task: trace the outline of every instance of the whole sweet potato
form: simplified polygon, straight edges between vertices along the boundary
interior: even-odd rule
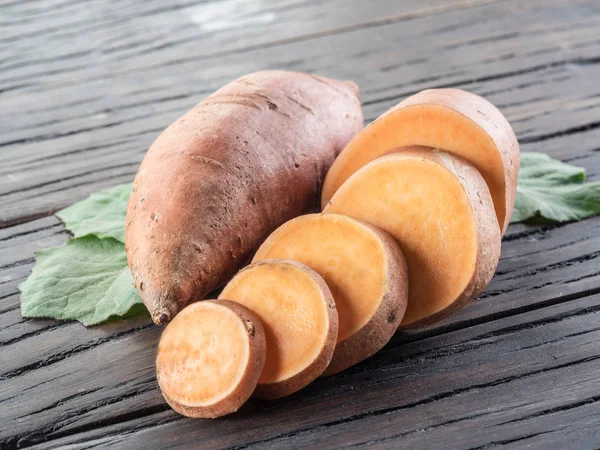
[[[168,127],[150,147],[137,174],[127,210],[126,244],[128,260],[136,285],[155,323],[164,325],[188,303],[201,299],[212,290],[227,282],[236,270],[246,263],[263,240],[282,223],[319,205],[320,190],[324,176],[337,155],[362,127],[363,122],[357,86],[353,82],[335,80],[313,75],[280,71],[265,71],[247,75],[219,89]]]

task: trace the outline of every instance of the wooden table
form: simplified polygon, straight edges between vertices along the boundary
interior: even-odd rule
[[[83,2],[72,0],[0,0],[0,447],[143,448],[326,448],[350,446],[385,448],[478,448],[495,446],[574,449],[600,446],[600,217],[570,224],[535,227],[520,225],[509,227],[496,276],[483,294],[471,305],[439,325],[418,333],[399,333],[378,355],[336,376],[321,379],[295,395],[272,402],[251,401],[239,413],[217,421],[193,421],[177,415],[164,403],[156,384],[153,362],[160,330],[145,320],[121,321],[88,329],[78,323],[21,319],[17,287],[30,273],[36,251],[62,243],[69,237],[53,212],[99,189],[131,180],[145,151],[159,131],[214,89],[242,74],[265,68],[300,70],[356,80],[360,86],[367,123],[406,96],[427,87],[455,86],[482,94],[499,106],[513,124],[524,151],[539,151],[588,169],[590,179],[600,180],[600,2],[596,0],[361,0],[209,1],[114,0]]]

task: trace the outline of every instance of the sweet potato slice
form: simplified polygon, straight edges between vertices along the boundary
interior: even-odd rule
[[[263,398],[278,398],[297,391],[321,375],[330,362],[335,346],[338,329],[338,318],[333,298],[324,280],[314,271],[301,263],[283,260],[266,260],[251,265],[239,272],[225,287],[219,297],[240,303],[255,313],[263,323],[267,342],[267,357],[264,368],[254,395]]]
[[[265,71],[247,75],[226,85],[197,105],[167,128],[150,147],[136,176],[128,206],[125,238],[128,261],[137,288],[154,321],[164,325],[182,308],[226,283],[240,267],[246,264],[263,240],[276,228],[291,218],[318,208],[323,178],[336,156],[363,124],[357,85],[351,82],[334,80],[314,75],[280,71]]]
[[[256,315],[240,304],[227,301],[205,301],[189,305],[165,328],[159,343],[156,364],[158,382],[163,395],[168,404],[182,415],[199,418],[216,418],[235,411],[252,395],[263,369],[266,357],[266,341],[263,327]]]
[[[480,96],[457,89],[434,89],[423,91],[406,99],[371,123],[350,142],[335,161],[325,179],[322,195],[323,208],[344,182],[361,167],[392,149],[414,145],[420,145],[441,149],[464,158],[476,167],[486,182],[491,194],[500,228],[503,233],[508,225],[514,204],[520,159],[518,141],[508,121],[496,107]]]
[[[405,258],[398,245],[389,234],[354,219],[338,214],[311,214],[298,217],[281,226],[264,242],[255,255],[254,262],[266,259],[291,259],[307,265],[321,275],[332,292],[339,318],[339,328],[336,348],[331,362],[324,374],[329,375],[345,369],[369,357],[381,349],[395,333],[404,314],[408,293],[408,276]]]
[[[407,309],[401,324],[404,327],[420,327],[439,321],[467,303],[484,288],[493,276],[499,258],[501,238],[489,192],[481,176],[469,163],[447,153],[430,150],[417,150],[383,156],[369,163],[352,175],[334,195],[324,212],[344,214],[371,224],[388,232],[397,240],[407,259],[409,276],[409,297]]]

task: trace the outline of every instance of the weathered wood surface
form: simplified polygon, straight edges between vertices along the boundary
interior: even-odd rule
[[[250,32],[243,27],[207,33],[196,24],[197,39],[177,38],[179,28],[194,28],[193,13],[184,8],[139,17],[138,9],[152,6],[125,7],[125,18],[117,20],[118,5],[80,6],[73,13],[66,11],[56,19],[56,10],[49,8],[52,19],[37,19],[51,29],[47,46],[19,22],[1,52],[6,69],[0,71],[0,90],[4,90],[4,107],[0,112],[0,175],[8,182],[0,186],[0,205],[5,225],[49,213],[96,189],[131,179],[144,152],[159,131],[216,87],[244,73],[267,67],[313,71],[356,80],[362,88],[367,118],[373,118],[408,93],[430,86],[455,85],[489,94],[490,99],[503,105],[505,97],[520,105],[503,108],[522,139],[534,143],[548,136],[568,132],[573,128],[598,125],[592,119],[599,102],[596,66],[600,4],[592,0],[575,2],[551,0],[480,2],[440,2],[400,2],[388,0],[379,2],[352,2],[363,5],[338,33],[321,35],[327,29],[326,18],[313,23],[313,16],[328,16],[340,21],[340,12],[354,9],[337,4],[316,1],[299,4],[297,12],[277,18],[274,25],[251,32],[244,42],[252,44],[254,34],[264,34],[274,40],[271,45],[252,45],[245,52],[214,54],[222,41],[237,41]],[[532,94],[526,103],[513,90],[524,83]],[[312,33],[288,37],[277,45],[277,29],[286,35],[305,32],[304,23]],[[90,21],[74,19],[77,12],[99,18]],[[368,17],[376,26],[359,26],[359,20]],[[114,31],[103,24],[111,19],[116,22]],[[241,12],[241,25],[255,14],[245,17]],[[47,63],[51,55],[57,60],[54,66]],[[417,8],[411,16],[407,3]],[[547,84],[558,84],[546,94]],[[287,16],[289,27],[280,24]],[[535,129],[535,118],[543,123]]]
[[[0,447],[86,447],[145,448],[174,446],[212,448],[323,448],[351,446],[386,448],[477,448],[489,446],[548,448],[591,448],[600,446],[600,389],[600,217],[573,224],[539,227],[511,226],[503,242],[503,256],[494,280],[476,302],[435,327],[416,333],[400,333],[375,357],[334,377],[322,379],[293,396],[273,402],[252,401],[237,414],[218,421],[192,421],[176,415],[163,402],[154,379],[153,358],[160,331],[143,318],[86,329],[80,324],[20,318],[18,285],[29,274],[37,250],[62,243],[69,237],[52,212],[98,189],[131,179],[146,148],[161,129],[219,85],[248,71],[269,68],[302,70],[355,79],[360,84],[367,121],[372,119],[405,96],[426,87],[458,86],[487,96],[499,106],[512,123],[525,151],[542,151],[587,168],[590,178],[600,180],[600,3],[594,1],[540,0],[522,1],[460,0],[381,1],[241,1],[167,2],[151,1],[77,2],[76,1],[0,2],[0,297]]]

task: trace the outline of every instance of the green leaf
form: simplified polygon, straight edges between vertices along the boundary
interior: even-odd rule
[[[113,238],[124,243],[126,209],[133,183],[127,183],[91,194],[88,198],[58,212],[57,216],[65,223],[66,228],[72,232],[76,238],[88,235],[93,235],[103,238]]]
[[[87,326],[100,323],[112,316],[122,316],[141,300],[133,284],[133,280],[127,264],[124,244],[112,238],[101,239],[90,235],[70,240],[64,245],[37,253],[36,264],[29,278],[20,285],[21,294],[21,314],[25,317],[50,317],[58,319],[77,320]]]
[[[511,223],[527,221],[551,221],[562,222],[580,220],[600,213],[600,182],[585,183],[585,169],[569,165],[553,159],[542,153],[527,152],[521,154],[521,167],[519,176],[515,206],[511,219]]]

